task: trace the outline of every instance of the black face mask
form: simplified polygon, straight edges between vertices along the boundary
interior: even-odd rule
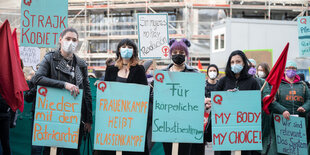
[[[175,64],[180,65],[185,61],[185,55],[177,54],[176,55],[172,55],[172,59]]]

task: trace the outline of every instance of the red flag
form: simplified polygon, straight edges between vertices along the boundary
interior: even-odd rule
[[[0,69],[0,92],[2,96],[13,111],[20,109],[20,111],[23,111],[23,91],[29,90],[28,86],[25,80],[23,72],[21,66],[19,56],[17,53],[14,43],[18,47],[16,35],[15,34],[16,43],[15,43],[13,38],[8,20],[7,20],[1,25],[0,30],[0,53],[1,51],[0,63],[2,67]]]
[[[271,114],[270,113],[268,108],[271,103],[273,100],[279,87],[281,82],[281,78],[283,77],[284,72],[286,63],[288,50],[289,46],[289,44],[288,42],[281,54],[277,61],[270,72],[266,80],[272,87],[272,89],[270,95],[263,98],[263,109],[267,114]]]
[[[199,59],[198,61],[198,69],[202,70],[203,68],[201,63]]]

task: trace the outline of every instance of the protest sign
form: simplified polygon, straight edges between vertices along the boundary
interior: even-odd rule
[[[306,133],[305,118],[301,117],[296,117],[292,116],[291,115],[290,120],[285,119],[282,115],[274,114],[274,120],[276,137],[277,147],[277,151],[278,153],[289,154],[308,155],[307,135]]]
[[[168,26],[168,14],[137,14],[138,28],[139,50],[139,57],[142,59],[160,59],[169,58],[169,48],[168,41],[169,43]]]
[[[19,47],[20,54],[20,58],[22,59],[24,66],[30,66],[36,70],[36,65],[40,63],[40,49],[36,47]]]
[[[224,91],[217,91],[211,92],[212,110],[212,132],[213,150],[217,151],[230,150],[262,150],[261,117],[261,95],[260,91],[252,90],[250,91],[238,91],[234,92]]]
[[[149,101],[149,94],[150,88],[144,85],[124,83],[114,82],[105,82],[107,81],[98,83],[96,106],[95,127],[94,150],[105,150],[128,151],[143,152],[146,138],[146,131],[148,111]]]
[[[310,55],[310,17],[298,17],[297,19],[298,27],[298,31],[299,49],[299,56],[302,57],[309,57]]]
[[[54,48],[56,47],[61,33],[63,29],[67,28],[68,18],[68,0],[21,0],[21,29],[20,44],[21,46],[42,47]]]
[[[64,89],[60,89],[48,87],[38,86],[37,89],[37,93],[35,110],[34,119],[33,134],[32,143],[33,145],[44,146],[59,147],[66,148],[72,148],[76,149],[78,147],[79,135],[79,128],[80,124],[81,112],[82,98],[83,90],[80,90],[80,94],[76,97],[71,96],[70,92]]]
[[[155,70],[154,91],[153,109],[152,136],[152,141],[157,142],[166,142],[189,143],[203,143],[204,110],[205,74],[199,73],[171,72]]]

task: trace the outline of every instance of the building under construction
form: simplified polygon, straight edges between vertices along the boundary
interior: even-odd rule
[[[68,25],[77,29],[80,34],[80,49],[78,54],[88,62],[90,69],[101,70],[105,70],[105,59],[115,57],[116,46],[121,39],[128,38],[138,42],[137,22],[136,17],[137,13],[168,13],[169,25],[169,38],[188,38],[191,42],[190,55],[189,64],[196,66],[199,59],[204,67],[210,63],[210,32],[214,23],[220,21],[225,18],[244,18],[274,20],[286,20],[290,21],[295,20],[299,16],[308,15],[308,0],[69,0],[68,17],[69,15]],[[6,19],[10,20],[12,26],[19,29],[20,21],[20,0],[7,2],[1,0],[0,11],[0,23]],[[165,65],[169,63],[169,60],[158,60],[159,65]]]

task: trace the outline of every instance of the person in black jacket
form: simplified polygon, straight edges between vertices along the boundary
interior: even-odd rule
[[[81,114],[81,123],[79,133],[79,145],[78,149],[68,149],[62,148],[56,149],[63,152],[63,154],[80,154],[80,151],[79,151],[82,133],[86,132],[90,132],[91,128],[92,120],[92,101],[90,88],[87,70],[87,65],[85,61],[80,58],[75,54],[78,43],[78,34],[76,30],[72,28],[66,28],[61,34],[59,41],[61,46],[59,50],[53,51],[46,54],[40,64],[38,71],[37,71],[33,80],[35,85],[39,85],[58,88],[63,89],[70,91],[73,96],[79,95],[79,89],[83,89],[82,105]],[[49,154],[49,149],[45,149],[43,154]]]
[[[257,80],[254,79],[253,76],[248,73],[249,67],[248,62],[249,64],[249,62],[246,56],[242,51],[238,50],[236,50],[231,53],[228,59],[225,71],[226,76],[220,79],[217,84],[215,88],[216,91],[226,91],[247,90],[259,90],[260,88],[259,84],[258,84]],[[215,155],[230,155],[232,151],[215,151]],[[254,154],[258,153],[254,151],[242,151],[242,155],[247,154]]]
[[[107,81],[113,81],[129,83],[133,83],[147,85],[147,81],[144,68],[142,65],[138,65],[138,61],[139,61],[138,57],[138,53],[136,44],[131,40],[127,39],[124,39],[118,44],[116,53],[117,57],[117,58],[114,65],[107,66],[104,80]]]
[[[198,72],[198,70],[193,68],[185,63],[185,61],[188,57],[189,52],[188,51],[188,47],[190,47],[190,41],[186,40],[188,39],[183,39],[180,41],[178,41],[174,39],[171,39],[169,43],[170,47],[169,52],[173,63],[169,64],[167,68],[163,69],[164,71],[177,72]],[[191,151],[193,143],[179,143],[179,147],[178,154],[181,155],[190,155],[192,150]],[[172,143],[163,143],[164,151],[166,155],[171,155],[172,151]]]
[[[258,90],[260,89],[259,85],[255,79],[249,74],[248,73],[249,68],[248,64],[248,60],[246,56],[242,51],[238,50],[236,50],[231,53],[227,62],[226,68],[225,71],[225,77],[221,78],[216,86],[216,90],[219,91],[223,91],[244,90]]]
[[[136,44],[131,40],[129,39],[124,39],[119,42],[119,43],[117,47],[116,54],[117,57],[114,65],[108,65],[106,69],[105,78],[104,76],[104,81],[113,81],[127,83],[133,83],[137,84],[148,85],[144,67],[142,65],[138,65],[138,53]],[[129,152],[123,151],[122,153],[125,155],[141,155],[147,155],[151,153],[148,150],[147,142],[145,142],[145,147],[144,152]],[[97,150],[98,154],[107,155],[114,155],[117,153],[114,151],[98,151]],[[147,134],[146,139],[151,138]],[[151,105],[149,105],[150,109]]]
[[[210,64],[207,69],[208,79],[207,81],[206,79],[205,94],[205,104],[206,112],[210,110],[211,106],[211,91],[215,91],[215,88],[218,81],[217,78],[219,74],[219,71],[217,65],[213,64]],[[209,113],[209,115],[207,123],[205,130],[204,141],[204,146],[206,142],[212,142],[212,130],[211,117],[211,113]]]

